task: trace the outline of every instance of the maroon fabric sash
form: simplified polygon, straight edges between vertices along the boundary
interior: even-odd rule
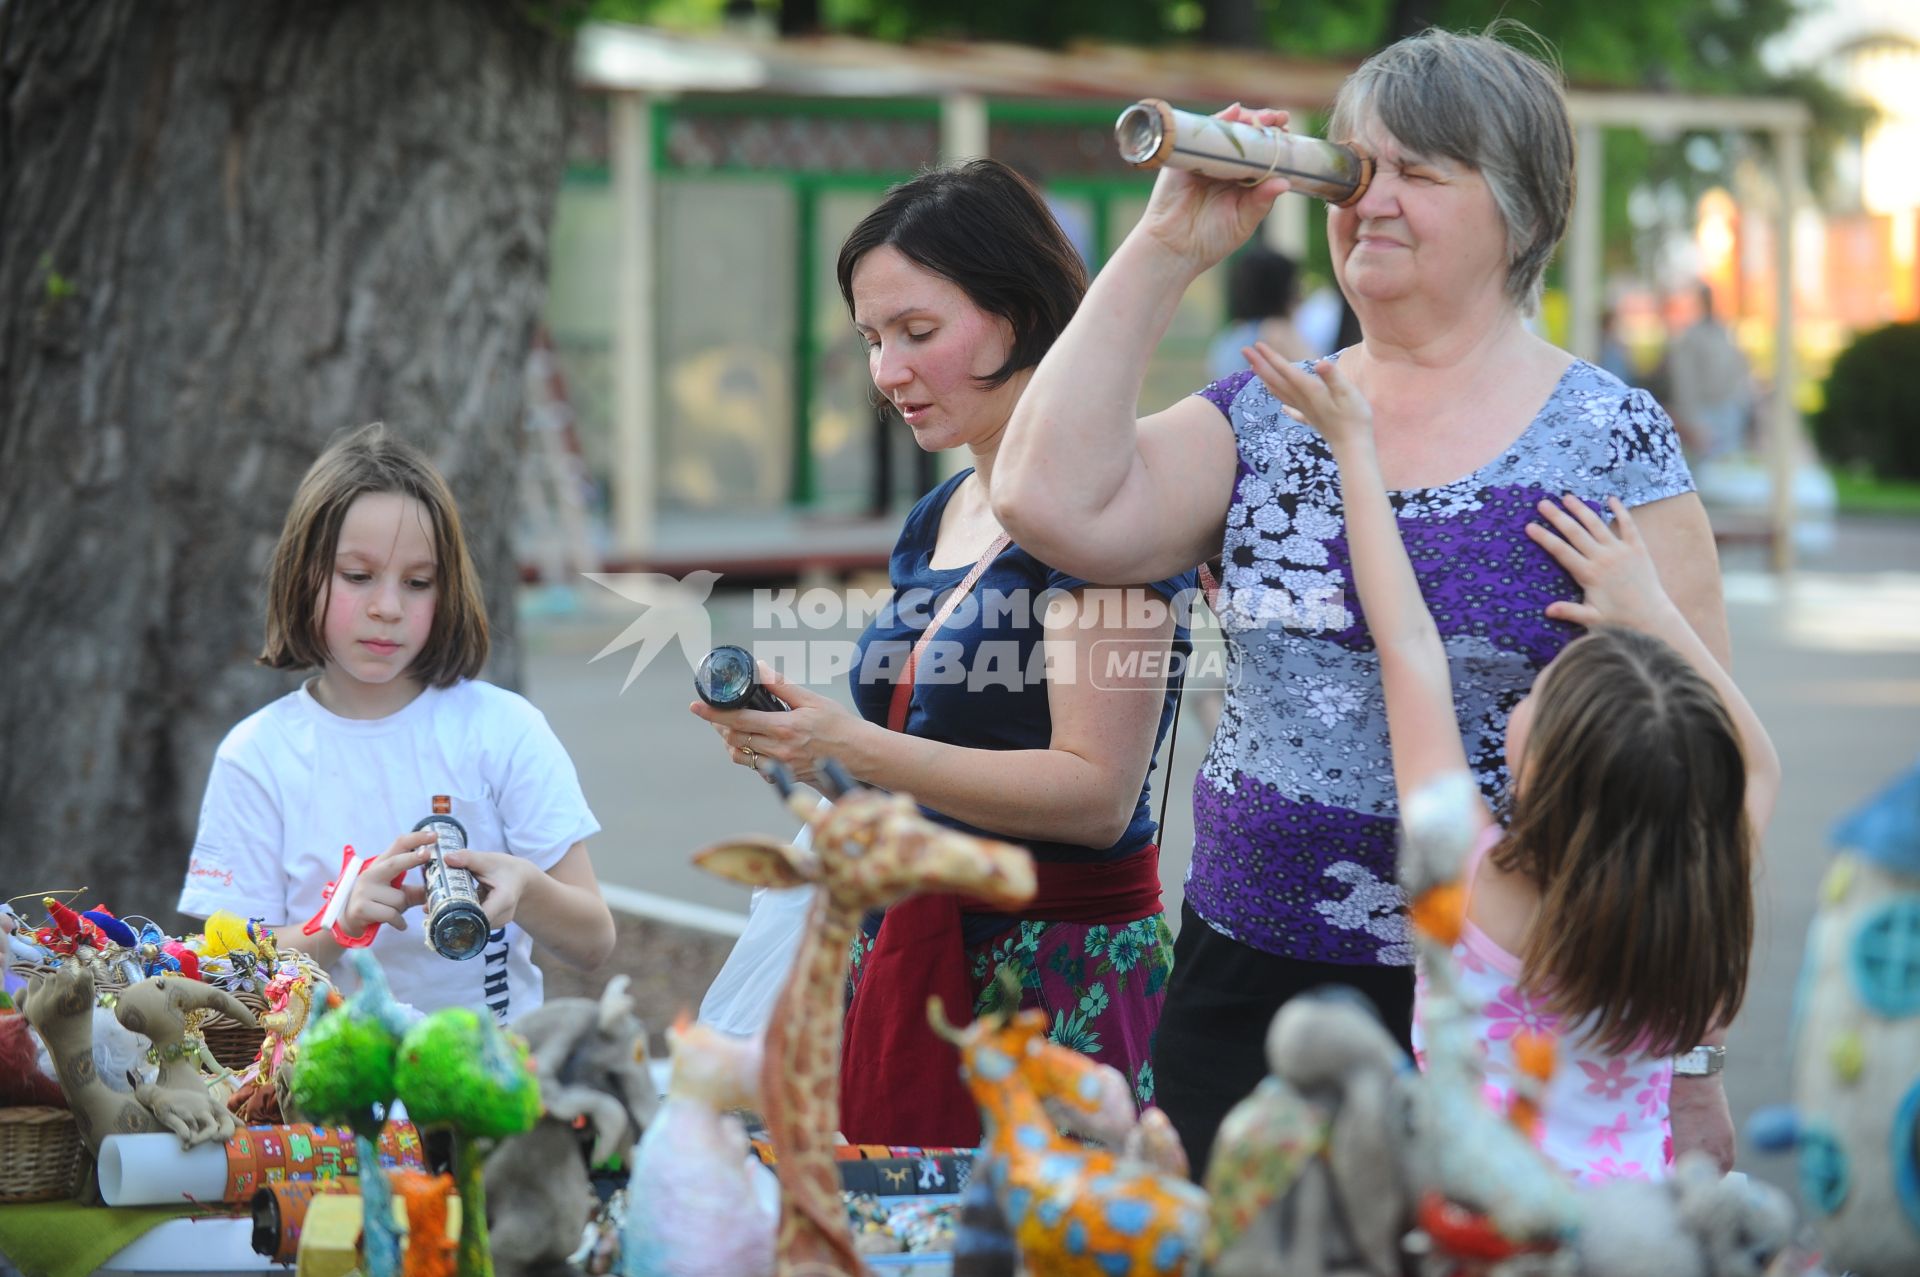
[[[939,996],[951,1021],[970,1020],[975,993],[967,964],[962,926],[963,898],[955,894],[913,896],[887,910],[846,1015],[840,1075],[841,1128],[849,1142],[971,1148],[980,1142],[981,1128],[975,1104],[959,1077],[954,1048],[933,1033],[926,1016],[929,996]],[[1006,919],[1117,925],[1151,915],[1161,906],[1156,846],[1117,862],[1036,864],[1037,892],[1034,901],[1002,914]],[[911,700],[913,675],[922,650],[1010,539],[1000,535],[951,594],[914,646],[889,706],[889,729],[904,731]]]
[[[954,1047],[934,1034],[927,1020],[928,997],[938,995],[951,1022],[964,1023],[971,1018],[976,989],[967,964],[962,926],[963,896],[943,894],[915,896],[885,911],[872,951],[862,960],[869,966],[847,1009],[841,1064],[841,1129],[850,1142],[974,1148],[982,1137],[977,1108],[959,1076]],[[1121,925],[1152,915],[1161,905],[1157,845],[1113,863],[1037,863],[1038,893],[1033,901],[1013,911],[970,910],[1004,915],[1010,925],[1023,919],[1067,923]]]

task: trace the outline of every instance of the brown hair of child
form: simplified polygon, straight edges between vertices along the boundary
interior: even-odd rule
[[[1553,662],[1537,691],[1533,725],[1522,750],[1507,836],[1491,855],[1501,870],[1524,873],[1537,884],[1542,900],[1522,953],[1524,986],[1542,991],[1551,1010],[1569,1020],[1591,1017],[1588,1037],[1612,1053],[1674,1054],[1693,1047],[1715,1026],[1731,1019],[1743,1001],[1754,928],[1751,831],[1746,813],[1746,770],[1737,727],[1713,687],[1664,641],[1630,630],[1602,626],[1568,645]]]
[[[423,686],[444,688],[477,676],[488,658],[490,642],[482,591],[464,539],[457,507],[449,486],[423,453],[377,421],[333,441],[306,473],[291,504],[268,571],[266,641],[257,661],[274,669],[323,668],[329,660],[322,625],[331,586],[341,528],[354,501],[369,494],[396,494],[419,501],[430,521],[435,558],[435,613],[427,643],[406,673]]]

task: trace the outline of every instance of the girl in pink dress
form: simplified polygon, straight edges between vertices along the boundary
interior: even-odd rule
[[[1513,1049],[1523,1034],[1556,1038],[1558,1065],[1543,1100],[1538,1143],[1555,1162],[1581,1179],[1663,1178],[1671,1161],[1667,1095],[1676,1054],[1717,1039],[1743,1000],[1753,927],[1751,854],[1778,792],[1778,756],[1749,705],[1667,596],[1625,505],[1610,499],[1611,525],[1574,496],[1542,500],[1527,533],[1585,594],[1581,602],[1553,602],[1548,618],[1588,629],[1548,664],[1509,718],[1505,745],[1512,784],[1502,825],[1481,805],[1483,832],[1465,870],[1466,926],[1454,953],[1463,997],[1477,1002],[1489,1102],[1503,1109],[1518,1075]],[[1446,652],[1412,569],[1375,450],[1371,407],[1331,360],[1306,368],[1255,346],[1251,365],[1289,412],[1317,429],[1339,466],[1355,588],[1377,648],[1395,785],[1401,800],[1439,776],[1468,769]]]

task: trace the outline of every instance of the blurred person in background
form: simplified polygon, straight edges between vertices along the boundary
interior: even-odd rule
[[[1697,289],[1699,318],[1672,339],[1665,358],[1666,405],[1695,463],[1718,461],[1746,450],[1756,400],[1752,367],[1727,328],[1715,317],[1713,290],[1703,282]]]
[[[1596,362],[1599,367],[1612,374],[1628,387],[1641,384],[1640,377],[1634,358],[1620,336],[1618,310],[1610,307],[1603,312],[1601,323],[1600,346]]]

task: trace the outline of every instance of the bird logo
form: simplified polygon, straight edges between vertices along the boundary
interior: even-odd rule
[[[589,664],[629,647],[638,646],[621,689],[622,694],[657,656],[677,641],[691,674],[712,645],[712,622],[705,605],[722,574],[706,570],[696,570],[679,579],[660,573],[584,573],[588,579],[642,608],[641,614],[589,661]]]

